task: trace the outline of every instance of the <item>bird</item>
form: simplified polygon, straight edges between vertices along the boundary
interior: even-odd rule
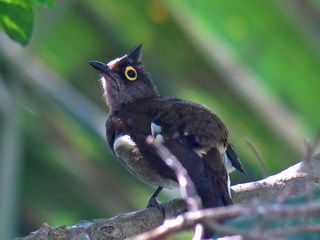
[[[89,64],[100,72],[104,99],[109,108],[106,124],[106,139],[111,150],[116,157],[130,172],[141,180],[158,188],[150,198],[147,206],[153,206],[158,204],[156,198],[163,188],[171,189],[178,186],[175,173],[160,157],[146,140],[150,136],[159,141],[179,160],[188,173],[202,202],[203,208],[211,208],[229,205],[233,204],[230,192],[230,179],[228,174],[236,169],[246,174],[241,162],[229,138],[229,133],[225,125],[219,117],[205,106],[194,102],[174,97],[160,96],[151,78],[142,61],[142,44],[138,44],[128,53],[107,63],[96,61],[90,61]],[[205,228],[203,239],[212,237],[213,231]]]

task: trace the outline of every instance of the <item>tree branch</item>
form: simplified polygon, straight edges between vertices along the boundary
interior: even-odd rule
[[[301,162],[294,165],[275,175],[273,175],[259,181],[240,184],[232,186],[232,195],[234,203],[246,203],[254,199],[258,199],[264,202],[268,201],[272,199],[279,199],[286,196],[304,195],[311,192],[320,187],[319,181],[320,173],[320,153],[319,153],[313,157],[310,162]]]
[[[130,237],[150,230],[162,224],[163,222],[163,214],[157,207],[152,208],[148,208],[133,212],[120,214],[114,218],[97,219],[89,221],[83,221],[71,227],[62,226],[58,227],[50,227],[46,224],[42,225],[39,230],[26,237],[16,239],[18,240],[49,239],[121,239]],[[317,189],[320,189],[320,154],[317,154],[308,161],[298,163],[279,173],[256,182],[252,182],[243,184],[239,184],[232,187],[232,195],[235,203],[249,203],[254,201],[265,202],[271,199],[277,199],[281,201],[289,196],[299,195],[305,195]],[[250,205],[235,205],[228,207],[198,211],[209,215],[213,213],[216,215],[219,211],[225,218],[230,212],[237,210],[239,214],[235,214],[238,216],[250,209],[249,213],[255,211],[254,204]],[[167,218],[172,218],[186,211],[186,206],[183,200],[176,199],[171,201],[163,203],[163,205]],[[178,229],[188,228],[192,225],[185,224]],[[198,214],[192,213],[193,215],[198,216]],[[185,216],[190,216],[187,212]],[[181,216],[180,220],[185,219]]]
[[[227,217],[233,217],[259,215],[262,216],[267,214],[278,216],[282,218],[287,218],[299,216],[318,216],[320,213],[320,207],[319,200],[315,200],[310,202],[291,205],[284,205],[280,203],[274,204],[243,204],[231,205],[223,207],[199,210],[199,211],[193,213],[187,212],[172,220],[165,221],[164,224],[154,230],[130,239],[131,240],[154,240],[162,238],[165,236],[183,229],[190,228],[195,224],[210,219],[218,220]],[[243,230],[235,230],[229,227],[219,227],[221,233],[230,234],[240,234],[249,239],[266,239],[259,230],[253,230],[249,232],[247,229]],[[294,231],[301,230],[309,231],[312,229],[316,231],[320,231],[320,227],[315,225],[309,228],[304,225],[294,229]],[[292,229],[284,229],[275,231],[275,235],[281,235],[288,232],[292,233]]]

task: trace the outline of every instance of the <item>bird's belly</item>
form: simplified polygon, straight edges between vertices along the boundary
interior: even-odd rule
[[[120,135],[115,141],[113,147],[116,155],[120,161],[130,172],[141,180],[148,183],[153,185],[171,189],[172,188],[177,187],[177,183],[170,179],[161,176],[151,164],[150,161],[146,160],[141,154],[138,148],[134,142],[129,135]]]

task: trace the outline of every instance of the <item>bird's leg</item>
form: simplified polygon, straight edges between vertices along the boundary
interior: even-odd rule
[[[156,198],[163,188],[164,187],[158,187],[156,190],[151,196],[148,201],[147,207],[152,207],[161,205],[156,199]]]
[[[163,188],[164,187],[158,187],[156,190],[151,196],[148,201],[147,208],[150,207],[156,207],[160,209],[162,211],[164,219],[165,219],[165,212],[164,208],[161,203],[159,203],[156,199],[156,198]]]

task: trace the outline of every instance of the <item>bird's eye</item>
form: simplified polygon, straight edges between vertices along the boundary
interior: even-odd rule
[[[137,73],[135,69],[131,66],[127,66],[129,67],[126,67],[125,71],[125,75],[127,79],[131,81],[135,81],[137,78]]]

